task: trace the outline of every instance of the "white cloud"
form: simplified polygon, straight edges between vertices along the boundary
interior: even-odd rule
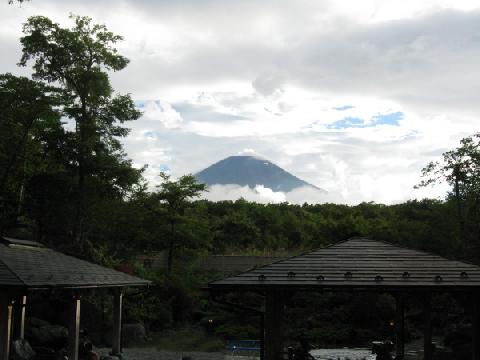
[[[252,156],[256,155],[256,151],[255,150],[250,148],[245,148],[247,149],[243,149],[243,150],[238,152],[238,155],[243,155]]]
[[[230,185],[214,185],[208,188],[208,192],[204,193],[203,197],[212,201],[227,200],[237,200],[241,198],[250,201],[261,203],[280,203],[285,201],[285,194],[281,192],[274,192],[270,189],[262,186],[258,186],[254,189],[247,186],[241,186],[232,184]]]
[[[256,185],[254,189],[255,193],[257,193],[261,198],[265,199],[269,202],[276,203],[280,203],[286,201],[286,198],[285,193],[281,192],[275,192],[271,189],[262,185]]]
[[[159,100],[160,101],[147,101],[143,109],[143,117],[148,120],[152,120],[161,122],[165,128],[169,129],[176,128],[180,127],[183,120],[182,116],[167,102]]]
[[[247,186],[241,186],[231,184],[233,185],[214,185],[208,188],[208,192],[204,193],[203,197],[207,199],[215,201],[222,200],[237,200],[241,198],[259,203],[277,203],[288,202],[296,204],[302,204],[306,202],[312,203],[343,202],[340,196],[337,195],[327,194],[312,188],[305,187],[296,189],[290,192],[274,192],[273,190],[262,185],[258,185],[253,189]]]

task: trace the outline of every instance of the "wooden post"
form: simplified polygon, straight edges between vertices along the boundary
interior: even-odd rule
[[[119,290],[115,291],[113,301],[113,312],[114,310],[113,318],[112,341],[112,355],[121,355],[121,347],[122,325],[122,313],[123,293],[122,289]]]
[[[25,327],[25,321],[26,305],[27,297],[24,295],[19,295],[15,300],[14,306],[13,325],[13,339],[24,339]]]
[[[283,333],[282,324],[284,308],[283,295],[280,291],[270,291],[266,293],[265,302],[265,321],[264,344],[264,360],[277,360],[282,359],[282,349],[283,341],[282,337]]]
[[[472,296],[472,360],[480,360],[480,297],[477,293]]]
[[[12,323],[12,317],[13,307],[12,302],[10,298],[7,294],[2,294],[0,297],[0,360],[9,360],[10,354],[11,337]]]
[[[397,294],[395,298],[396,300],[396,305],[395,328],[395,340],[396,358],[403,358],[404,356],[404,312],[405,302],[403,294]]]
[[[69,360],[79,360],[79,346],[80,324],[80,314],[81,304],[79,295],[73,295],[69,300],[69,318],[68,329],[69,333],[68,346],[68,355]]]
[[[265,318],[263,313],[260,317],[260,360],[264,360],[265,352]]]
[[[431,294],[425,294],[423,301],[424,328],[424,360],[432,360],[433,355],[432,340],[432,335],[431,312]]]

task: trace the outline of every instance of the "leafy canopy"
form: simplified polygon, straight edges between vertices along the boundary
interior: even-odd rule
[[[162,184],[156,187],[160,189],[155,193],[159,200],[167,204],[170,212],[176,212],[182,209],[188,201],[199,197],[202,192],[206,190],[206,184],[198,183],[193,175],[186,175],[182,176],[176,181],[171,179],[171,176],[161,171],[160,176],[162,180]]]
[[[138,119],[141,114],[136,108],[130,95],[114,95],[108,76],[108,70],[119,71],[126,67],[128,59],[118,53],[114,46],[123,38],[108,31],[105,25],[93,24],[91,18],[71,15],[75,25],[71,28],[63,28],[46,17],[40,16],[30,17],[22,29],[25,35],[21,39],[23,54],[19,64],[25,67],[28,61],[33,61],[33,78],[56,84],[62,89],[63,105],[62,114],[74,121],[76,138],[73,144],[73,163],[77,165],[80,185],[80,193],[83,193],[83,179],[92,174],[112,182],[116,186],[123,188],[130,181],[139,181],[131,174],[125,174],[131,167],[130,161],[124,159],[124,154],[118,138],[126,136],[130,130],[120,125],[126,121]],[[120,181],[122,174],[131,180]]]
[[[443,162],[430,162],[426,167],[422,169],[422,177],[424,178],[417,187],[422,187],[437,184],[443,182],[447,182],[453,188],[458,185],[460,191],[463,195],[480,193],[480,132],[461,140],[458,148],[443,153]]]

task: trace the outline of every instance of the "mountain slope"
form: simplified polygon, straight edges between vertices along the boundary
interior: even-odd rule
[[[253,189],[257,185],[262,185],[276,192],[288,192],[301,187],[308,187],[323,191],[315,186],[306,182],[291,174],[269,161],[261,158],[249,156],[231,156],[222,160],[195,174],[196,179],[200,182],[210,185],[219,184],[223,185],[230,184],[236,184],[242,186],[248,186]]]

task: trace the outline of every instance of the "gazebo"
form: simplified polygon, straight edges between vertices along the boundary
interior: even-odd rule
[[[69,332],[68,351],[70,360],[78,360],[81,299],[82,292],[88,289],[101,288],[111,288],[113,292],[114,309],[113,320],[112,355],[121,354],[122,304],[124,288],[150,285],[149,281],[104,267],[49,249],[36,242],[0,237],[0,360],[9,360],[12,338],[24,338],[26,308],[28,295],[35,291],[55,289],[64,292],[68,299],[69,305],[69,321],[68,328]]]
[[[473,332],[472,337],[472,360],[480,360],[480,267],[469,263],[449,259],[436,255],[365,238],[353,238],[297,256],[289,258],[221,280],[209,283],[209,291],[213,294],[231,292],[252,291],[264,294],[264,321],[262,358],[266,360],[277,360],[282,358],[282,320],[286,295],[298,291],[355,291],[379,292],[392,294],[396,300],[395,339],[395,350],[398,358],[404,357],[404,300],[410,296],[417,296],[422,300],[423,310],[424,360],[431,360],[433,355],[432,343],[431,298],[434,293],[460,293],[471,299]]]

